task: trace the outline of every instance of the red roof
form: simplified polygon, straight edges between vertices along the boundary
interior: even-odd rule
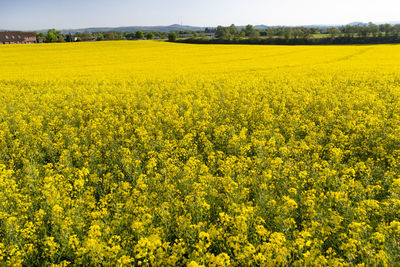
[[[20,42],[25,42],[29,40],[26,39],[30,39],[29,41],[36,41],[36,33],[34,32],[30,32],[12,31],[3,31],[5,32],[0,32],[0,43],[7,42],[15,43]]]

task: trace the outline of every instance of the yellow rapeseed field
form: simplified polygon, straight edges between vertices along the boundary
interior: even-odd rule
[[[0,46],[0,266],[130,266],[395,266],[400,260],[400,45],[352,46],[275,46],[178,44],[152,41],[99,42]]]

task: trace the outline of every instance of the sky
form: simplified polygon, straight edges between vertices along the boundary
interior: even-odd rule
[[[60,29],[69,29],[91,27],[144,26],[153,26],[177,24],[196,26],[239,25],[245,25],[249,24],[256,25],[262,24],[269,25],[310,25],[317,24],[332,25],[345,24],[357,21],[364,22],[375,22],[400,21],[400,0],[394,0],[245,0],[0,0],[0,29],[15,30],[37,30],[53,28]]]

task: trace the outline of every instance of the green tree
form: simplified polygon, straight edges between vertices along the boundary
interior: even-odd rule
[[[246,35],[245,30],[243,27],[240,31],[239,36],[241,37],[245,37]]]
[[[399,37],[400,33],[400,24],[397,24],[393,26],[392,29],[393,35],[397,38]]]
[[[389,36],[393,33],[393,29],[392,25],[388,24],[384,24],[380,26],[382,27],[382,30],[384,33],[385,31],[385,36]]]
[[[107,40],[114,40],[115,38],[115,33],[113,32],[107,32],[104,34],[104,38]]]
[[[377,36],[379,32],[379,26],[378,26],[375,24],[371,22],[369,22],[368,26],[368,30],[372,35],[373,37],[377,37]]]
[[[303,27],[300,27],[299,30],[299,34],[300,38],[307,39],[309,39],[311,36],[311,29]]]
[[[37,42],[41,42],[44,38],[45,40],[45,35],[42,33],[35,32],[36,34],[36,38]]]
[[[369,31],[367,26],[364,26],[360,24],[355,26],[355,30],[358,36],[361,37],[365,38],[368,37]]]
[[[68,42],[73,42],[73,38],[71,33],[68,33],[65,38],[65,41]]]
[[[222,39],[225,40],[230,40],[241,36],[237,28],[234,24],[233,24],[228,27],[218,26],[215,33],[216,38]]]
[[[135,34],[136,39],[144,39],[144,33],[141,31],[137,31]]]
[[[100,32],[97,36],[96,40],[99,41],[103,41],[104,39],[104,35],[101,33]]]
[[[59,33],[61,34],[57,34],[57,42],[65,42],[65,38],[63,34]]]
[[[229,33],[232,37],[236,37],[239,36],[239,32],[237,28],[234,24],[231,24],[228,29]]]
[[[127,32],[129,33],[125,33],[125,38],[129,40],[132,40],[136,38],[136,34],[133,32]]]
[[[297,28],[293,28],[292,33],[292,37],[295,39],[297,39],[301,34],[300,30]]]
[[[147,32],[146,39],[151,40],[155,39],[154,38],[154,34],[151,32],[149,32],[148,34]]]
[[[116,39],[119,40],[123,40],[124,38],[123,34],[121,33],[117,33],[116,35]]]
[[[175,41],[176,41],[177,37],[177,34],[175,33],[169,33],[168,36],[168,40],[172,42]]]
[[[355,33],[355,31],[354,27],[350,26],[351,25],[347,25],[344,27],[344,31],[343,29],[345,37],[349,38],[353,38]]]
[[[54,32],[57,37],[57,42],[64,42],[65,40],[65,36],[59,31],[54,31]]]
[[[292,34],[292,28],[288,27],[283,30],[283,35],[285,39],[285,40],[289,40],[291,38]]]
[[[268,28],[270,29],[266,30],[268,38],[273,38],[275,34],[275,30],[272,28]]]
[[[58,39],[56,33],[55,29],[50,29],[47,33],[45,37],[46,43],[52,43],[57,42]]]
[[[227,32],[226,28],[222,26],[218,26],[215,33],[215,37],[221,39],[226,39],[227,33]]]
[[[328,31],[331,37],[331,39],[334,39],[335,38],[341,34],[340,30],[336,27],[332,27],[328,29]]]
[[[168,35],[166,34],[168,33],[162,32],[159,33],[159,38],[162,39],[167,39]]]
[[[249,24],[249,26],[248,24],[245,28],[245,32],[246,36],[250,37],[250,36],[254,35],[255,31],[254,27],[253,26]]]

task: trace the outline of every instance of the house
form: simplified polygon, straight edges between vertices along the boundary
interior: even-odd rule
[[[35,32],[31,32],[11,31],[3,31],[1,32],[0,33],[0,44],[19,44],[32,43],[36,43],[37,41],[36,34]]]

